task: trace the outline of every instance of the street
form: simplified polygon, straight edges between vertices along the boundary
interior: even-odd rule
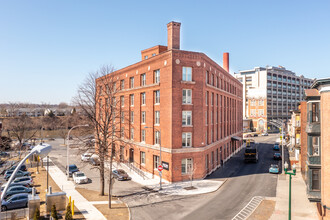
[[[121,199],[129,205],[132,219],[136,220],[161,219],[231,219],[255,196],[276,197],[277,174],[269,174],[268,170],[270,165],[276,163],[281,167],[281,161],[274,161],[273,156],[274,152],[272,148],[278,135],[273,134],[269,136],[254,137],[259,151],[259,163],[244,163],[244,149],[235,155],[220,168],[206,178],[216,180],[227,180],[223,186],[215,192],[211,193],[193,196],[181,196],[167,195],[153,191],[149,191],[133,181],[128,181],[116,182],[114,186],[114,194],[121,195]],[[81,162],[80,157],[82,153],[78,148],[70,148],[70,164],[75,163],[90,179],[89,183],[80,185],[79,187],[98,191],[100,186],[99,181],[99,174],[97,169],[92,169],[91,165],[85,162]],[[50,143],[53,147],[50,157],[55,164],[65,172],[66,158],[66,147],[62,145],[61,140],[55,140]],[[108,190],[106,182],[106,192]]]

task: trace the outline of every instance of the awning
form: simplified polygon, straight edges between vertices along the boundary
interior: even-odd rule
[[[230,138],[234,141],[241,141],[242,139],[242,138],[237,136],[233,136]]]

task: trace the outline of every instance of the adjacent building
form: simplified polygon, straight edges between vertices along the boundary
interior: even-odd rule
[[[196,179],[201,179],[215,170],[219,167],[242,146],[243,109],[242,90],[242,84],[229,73],[229,53],[224,53],[224,63],[223,68],[203,53],[183,50],[180,49],[180,29],[181,23],[175,22],[167,23],[168,41],[168,46],[157,46],[141,51],[142,60],[112,73],[114,78],[116,78],[119,91],[116,98],[120,101],[120,112],[126,112],[129,117],[129,123],[121,122],[118,129],[123,132],[122,139],[130,139],[130,145],[115,144],[114,149],[116,159],[128,163],[153,176],[159,175],[157,169],[159,165],[163,165],[162,177],[171,182],[187,180],[192,176]],[[162,148],[162,155],[160,161],[160,143]],[[106,103],[103,99],[98,102]]]
[[[254,69],[241,71],[234,76],[243,84],[243,119],[252,119],[254,129],[261,132],[269,129],[274,131],[278,129],[267,123],[271,120],[289,121],[290,116],[290,110],[296,110],[299,102],[303,99],[304,90],[309,88],[312,82],[312,79],[305,78],[304,76],[297,76],[294,72],[287,70],[283,67],[279,66],[280,67],[255,67]]]

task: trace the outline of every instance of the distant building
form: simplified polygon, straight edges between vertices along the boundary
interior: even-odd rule
[[[277,128],[267,123],[271,120],[277,120],[279,119],[285,122],[290,118],[290,110],[296,110],[299,102],[303,99],[303,93],[304,89],[308,89],[312,82],[312,79],[305,78],[304,76],[297,76],[294,72],[287,70],[283,67],[255,67],[254,69],[241,71],[234,76],[243,84],[243,119],[253,119],[253,125],[256,131],[265,131],[269,128],[271,130],[277,130]]]
[[[193,179],[201,179],[218,168],[241,148],[242,144],[243,115],[242,108],[242,84],[229,73],[229,53],[224,53],[224,63],[223,68],[203,53],[180,50],[180,23],[170,21],[167,25],[168,35],[168,45],[152,47],[141,52],[142,61],[128,66],[112,73],[120,86],[117,100],[120,100],[120,112],[129,112],[130,123],[121,122],[118,130],[123,131],[122,139],[130,139],[132,144],[128,146],[116,145],[114,152],[119,152],[115,158],[124,161],[152,175],[158,175],[157,166],[163,165],[163,178],[171,182],[188,180],[193,172]],[[159,143],[162,142],[162,160],[160,161]],[[107,96],[99,100],[99,105],[107,102]]]

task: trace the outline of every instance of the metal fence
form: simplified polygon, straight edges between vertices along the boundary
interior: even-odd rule
[[[26,219],[26,218],[29,214],[29,209],[27,208],[23,208],[25,209],[18,209],[14,210],[2,211],[0,214],[0,218],[1,220],[5,220],[9,219],[11,220],[16,219],[14,220],[19,219]]]

